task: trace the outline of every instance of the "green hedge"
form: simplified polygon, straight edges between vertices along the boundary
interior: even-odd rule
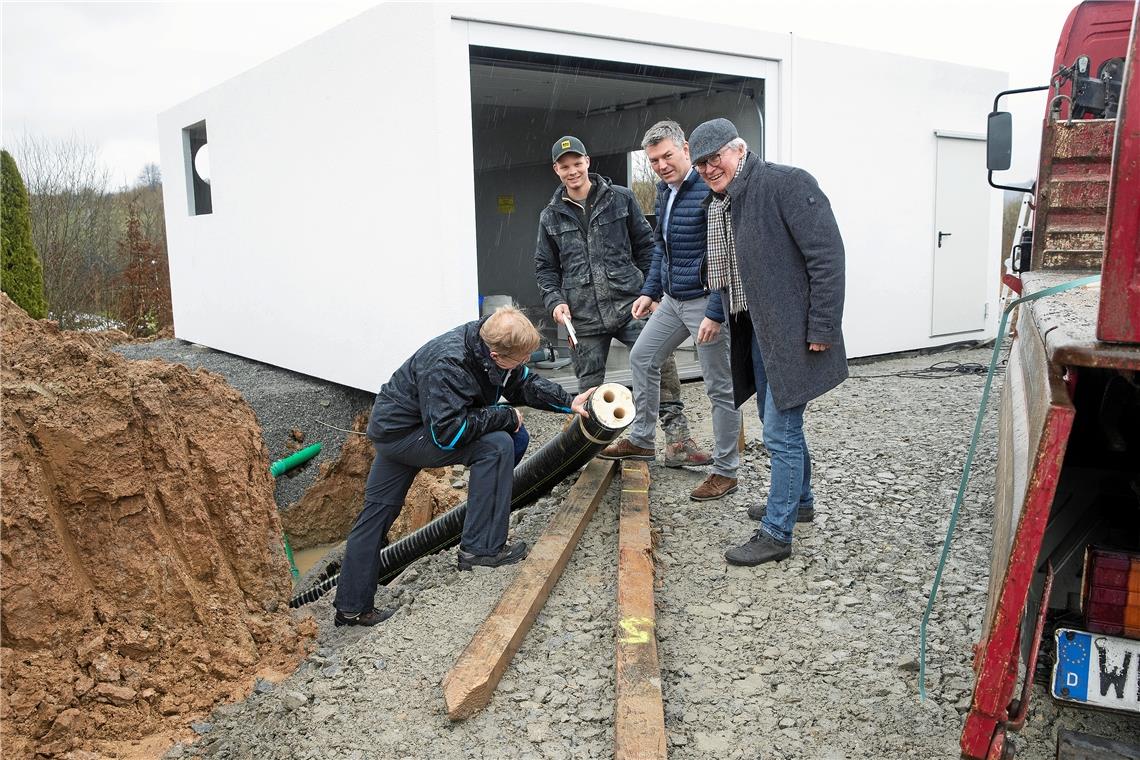
[[[33,318],[45,318],[47,314],[47,303],[45,298],[41,263],[32,242],[28,196],[24,183],[14,160],[7,150],[0,151],[0,160],[2,171],[2,204],[0,208],[0,236],[2,243],[0,250],[0,289]]]

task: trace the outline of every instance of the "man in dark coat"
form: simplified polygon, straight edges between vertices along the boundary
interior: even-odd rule
[[[506,544],[514,468],[522,456],[527,439],[521,413],[498,399],[546,410],[587,415],[584,405],[590,390],[572,399],[561,387],[530,372],[525,363],[540,343],[539,333],[519,310],[504,306],[487,318],[459,326],[427,342],[398,369],[377,395],[366,433],[375,445],[375,456],[365,488],[364,506],[348,537],[335,600],[335,625],[375,625],[391,614],[375,610],[373,603],[378,581],[378,555],[387,542],[387,532],[400,513],[409,488],[420,469],[461,463],[470,466],[467,507],[458,555],[459,570],[470,570],[474,565],[496,567],[521,561],[528,551],[525,542]]]
[[[754,565],[790,557],[794,524],[814,519],[810,453],[803,432],[803,417],[807,402],[835,387],[848,376],[841,326],[844,297],[844,247],[830,203],[810,174],[797,168],[769,163],[750,152],[731,121],[721,118],[702,123],[689,135],[692,161],[712,191],[708,199],[708,261],[710,287],[721,287],[724,305],[729,313],[735,402],[740,406],[755,392],[766,446],[771,457],[771,475],[767,503],[750,506],[749,516],[761,522],[750,541],[725,553],[731,564]]]
[[[555,142],[552,148],[553,170],[562,182],[540,215],[535,254],[536,279],[546,306],[557,324],[572,325],[578,341],[571,354],[580,388],[597,386],[604,382],[606,363],[613,338],[632,348],[645,323],[631,315],[631,305],[639,296],[651,264],[654,245],[653,232],[632,192],[589,170],[590,158],[582,141],[568,134]],[[680,398],[680,387],[675,360],[670,356],[662,369],[660,418],[667,437],[666,464],[707,464],[711,457],[698,449],[691,438]],[[638,458],[655,459],[655,451]]]

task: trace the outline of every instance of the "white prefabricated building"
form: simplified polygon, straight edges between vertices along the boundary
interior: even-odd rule
[[[688,131],[707,118],[732,118],[752,149],[771,161],[804,167],[816,177],[833,205],[846,246],[845,336],[850,357],[866,356],[994,337],[996,331],[1000,252],[1001,196],[987,186],[983,135],[989,104],[1009,78],[1002,72],[890,54],[744,28],[579,4],[503,4],[396,3],[377,6],[329,31],[158,116],[175,325],[178,338],[372,392],[425,340],[478,315],[483,296],[508,296],[527,311],[553,342],[558,337],[534,281],[533,255],[539,213],[559,184],[550,164],[550,144],[567,132],[584,140],[596,171],[628,186],[642,134],[656,120],[673,117]],[[679,354],[686,375],[700,369]]]

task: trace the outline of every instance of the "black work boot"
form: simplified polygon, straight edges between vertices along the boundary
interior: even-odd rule
[[[754,566],[769,562],[782,560],[791,556],[791,544],[778,541],[762,531],[757,530],[749,541],[742,545],[728,550],[725,554],[727,562],[734,565]]]
[[[395,610],[391,609],[378,610],[374,607],[359,613],[347,613],[337,610],[334,619],[334,627],[347,626],[374,626],[388,619],[394,614]]]
[[[457,564],[459,570],[466,571],[472,570],[474,566],[497,567],[517,563],[526,557],[528,553],[528,548],[526,543],[521,540],[514,543],[505,545],[496,555],[478,555],[469,553],[460,548],[458,552]]]
[[[796,523],[810,523],[814,521],[815,513],[814,507],[806,507],[800,506],[797,510]],[[759,502],[751,505],[748,509],[747,513],[750,518],[758,521],[763,519],[766,515],[766,504]]]

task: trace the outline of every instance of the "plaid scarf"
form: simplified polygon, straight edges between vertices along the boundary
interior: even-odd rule
[[[748,308],[742,282],[737,264],[731,214],[731,199],[727,194],[721,195],[715,193],[709,204],[707,236],[708,268],[709,287],[713,289],[729,289],[730,314],[736,314]],[[744,153],[734,175],[734,179],[741,173],[748,155]]]

